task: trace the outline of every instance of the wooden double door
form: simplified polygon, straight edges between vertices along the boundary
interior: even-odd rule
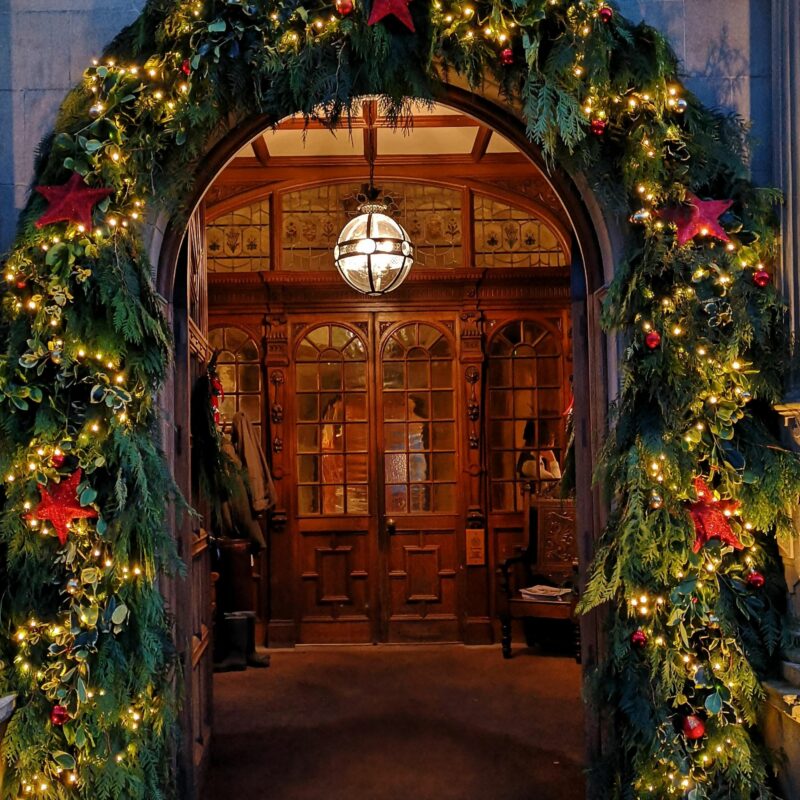
[[[293,334],[287,371],[285,456],[288,521],[293,547],[296,628],[299,642],[460,641],[460,619],[466,495],[463,489],[464,392],[459,390],[461,366],[457,353],[456,316],[374,313],[355,315],[344,322],[341,315],[288,324]]]

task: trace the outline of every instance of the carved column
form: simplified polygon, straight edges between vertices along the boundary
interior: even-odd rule
[[[266,343],[264,363],[267,382],[267,416],[269,427],[267,441],[271,454],[272,472],[278,495],[277,505],[272,514],[269,542],[270,578],[270,617],[268,627],[268,639],[271,646],[293,645],[295,641],[294,613],[291,586],[293,554],[292,545],[287,524],[286,491],[282,480],[286,472],[284,445],[286,435],[285,414],[287,391],[287,369],[289,364],[287,320],[284,312],[268,314],[265,338]]]

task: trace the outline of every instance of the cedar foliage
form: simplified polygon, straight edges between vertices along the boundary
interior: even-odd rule
[[[257,114],[272,122],[294,112],[334,121],[347,116],[359,94],[380,95],[383,112],[406,125],[410,99],[433,101],[452,72],[477,90],[491,80],[526,121],[528,135],[550,162],[587,175],[609,212],[639,215],[606,302],[606,325],[623,336],[622,382],[601,471],[613,507],[583,600],[584,609],[609,604],[608,654],[594,677],[595,698],[612,722],[616,742],[603,765],[604,797],[768,798],[768,762],[755,727],[763,677],[781,641],[782,587],[774,541],[792,534],[790,513],[800,487],[799,460],[780,446],[770,407],[781,395],[787,360],[786,312],[775,288],[753,285],[755,265],[779,263],[773,195],[753,187],[747,178],[747,140],[739,120],[705,108],[681,87],[678,64],[663,36],[645,25],[634,26],[617,14],[603,22],[597,0],[481,0],[472,6],[411,2],[415,36],[391,19],[370,28],[368,1],[343,18],[328,3],[291,0],[150,0],[139,19],[118,37],[67,98],[37,163],[37,184],[62,184],[76,171],[91,185],[113,187],[114,195],[94,212],[99,233],[80,233],[74,225],[33,226],[45,203],[33,193],[8,258],[0,335],[0,474],[16,478],[2,483],[1,572],[8,578],[0,607],[0,691],[17,691],[20,703],[2,746],[8,768],[2,796],[18,797],[23,786],[45,776],[48,786],[38,797],[151,799],[171,796],[170,740],[175,708],[169,627],[155,579],[176,564],[165,519],[167,474],[157,446],[155,400],[169,358],[170,340],[151,286],[135,201],[180,218],[197,163],[236,123]],[[98,521],[76,523],[66,546],[26,525],[24,503],[37,503],[37,484],[50,485],[80,466],[84,472],[79,501],[98,510]],[[737,248],[733,253],[709,236],[677,247],[673,227],[658,221],[658,208],[679,206],[687,192],[735,201],[723,221]],[[693,480],[701,474],[720,497],[743,503],[729,523],[747,549],[739,551],[713,540],[695,554],[688,505],[696,499]],[[690,742],[681,731],[690,713],[705,720],[706,736]],[[47,722],[53,704],[64,705],[72,718],[62,727]],[[651,351],[643,342],[646,325],[662,333],[661,345]],[[753,567],[766,576],[763,590],[747,584]],[[636,649],[630,637],[641,626],[648,639]],[[510,47],[514,63],[502,65],[497,52]],[[139,566],[135,579],[119,571],[123,564]],[[600,136],[589,132],[589,122],[605,120]],[[57,446],[66,456],[60,467],[50,457]]]

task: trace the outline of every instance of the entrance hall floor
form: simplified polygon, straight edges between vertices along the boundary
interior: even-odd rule
[[[214,736],[208,800],[567,800],[580,800],[584,797],[583,758],[583,707],[580,698],[580,667],[568,658],[537,656],[521,649],[510,662],[502,660],[498,646],[470,648],[459,645],[384,646],[310,647],[272,651],[270,669],[215,675]]]

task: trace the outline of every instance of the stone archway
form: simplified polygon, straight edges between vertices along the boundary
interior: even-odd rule
[[[600,301],[606,287],[606,274],[613,272],[608,247],[602,248],[599,240],[610,240],[604,220],[599,215],[599,205],[584,182],[581,190],[576,179],[561,168],[546,165],[539,148],[529,143],[518,114],[500,99],[490,86],[485,93],[477,93],[456,85],[443,85],[436,102],[467,114],[503,135],[546,175],[567,212],[573,227],[572,306],[574,382],[576,430],[582,432],[576,447],[576,488],[581,582],[585,582],[606,511],[593,482],[592,474],[605,432],[606,410],[609,400],[608,366],[605,362],[606,337],[599,324]],[[164,228],[152,226],[149,252],[157,270],[156,284],[160,295],[168,300],[166,311],[174,330],[188,330],[187,309],[174,308],[172,301],[179,267],[179,253],[186,230],[183,214],[168,221]],[[186,207],[195,209],[219,172],[242,147],[277,120],[257,116],[235,125],[204,154],[187,195]],[[162,394],[164,416],[182,427],[184,415],[178,408],[191,391],[184,366],[187,362],[187,336],[177,336],[181,350],[177,351],[173,391]],[[601,619],[595,612],[581,617],[583,668],[588,672],[595,667],[604,642]],[[590,709],[586,716],[586,746],[589,759],[599,757],[601,749],[599,717]],[[181,455],[169,448],[174,474],[188,476],[190,470],[179,463],[189,455],[186,444],[177,448]],[[191,608],[191,587],[186,585],[174,585],[176,608]],[[187,787],[194,783],[188,753],[185,759]],[[177,621],[187,639],[191,634],[180,615]],[[185,718],[184,729],[192,730],[193,722]],[[191,713],[192,703],[186,703],[186,712]],[[185,552],[191,547],[187,539]]]

